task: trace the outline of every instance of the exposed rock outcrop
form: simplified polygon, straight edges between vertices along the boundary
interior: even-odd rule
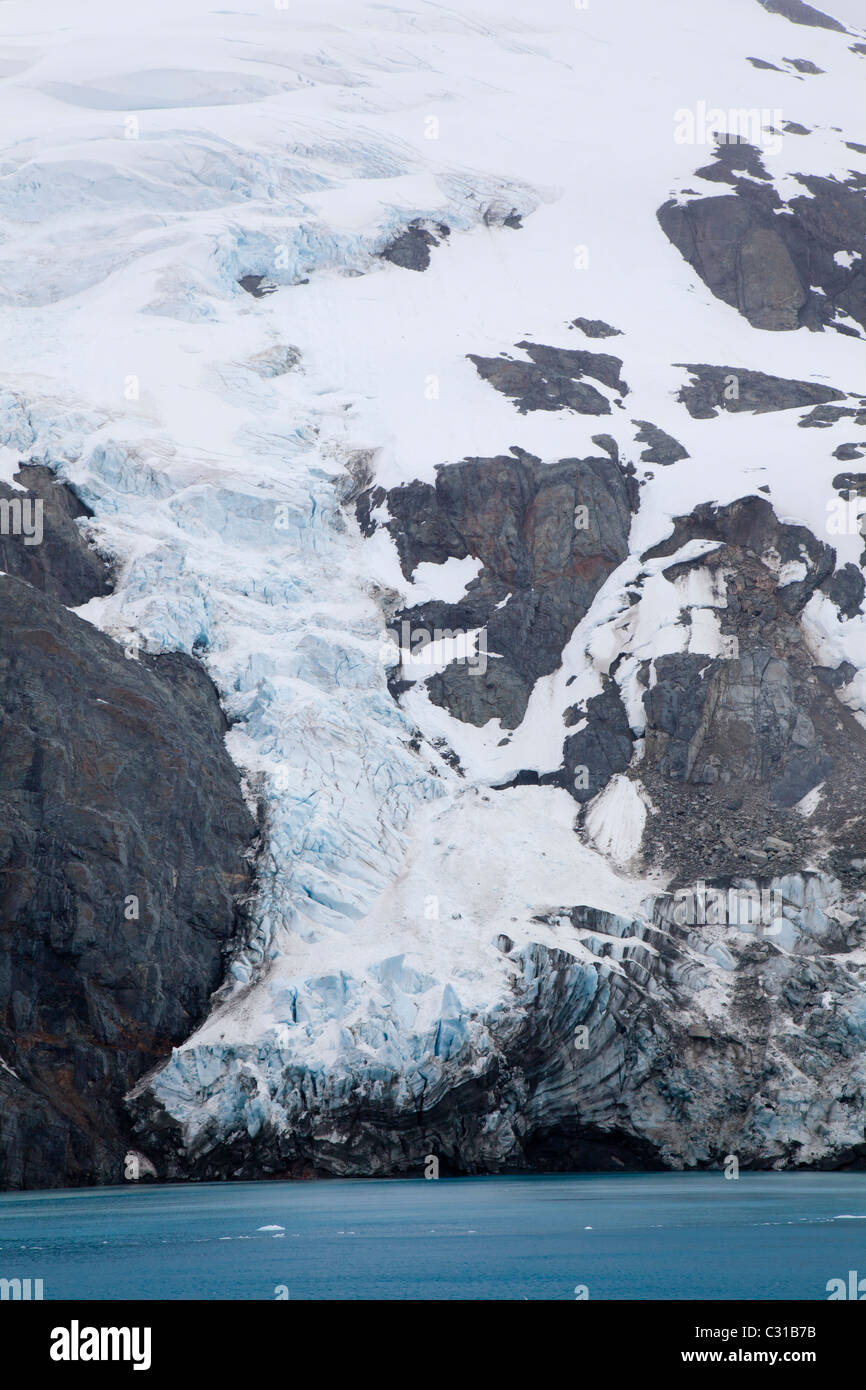
[[[816,383],[784,379],[744,368],[683,363],[675,365],[684,367],[692,376],[691,382],[679,390],[678,399],[695,419],[716,418],[718,411],[763,413],[824,404],[845,399],[844,391]]]
[[[731,184],[735,192],[717,197],[697,197],[681,203],[673,198],[661,207],[657,216],[662,229],[716,297],[735,307],[754,327],[774,331],[790,331],[805,326],[816,331],[828,326],[844,334],[860,336],[855,323],[866,329],[866,284],[856,256],[866,237],[866,204],[863,175],[853,174],[846,180],[805,174],[796,175],[805,192],[783,200],[763,166],[757,150],[745,144],[721,144],[714,164],[699,171],[702,177]]]
[[[439,246],[450,234],[450,228],[444,224],[435,224],[435,231],[418,218],[388,242],[380,253],[381,258],[403,268],[421,272],[427,269],[430,263],[430,248]]]
[[[267,279],[264,275],[256,274],[249,274],[240,278],[238,282],[239,286],[256,299],[262,299],[275,292],[279,288],[277,284]]]
[[[804,528],[779,523],[765,499],[746,498],[728,507],[707,506],[676,522],[673,537],[648,554],[674,553],[685,540],[701,537],[723,543],[694,564],[723,576],[726,599],[720,616],[728,652],[711,660],[695,652],[656,657],[644,699],[646,714],[646,753],[638,772],[660,814],[648,822],[645,853],[687,876],[742,872],[748,863],[767,863],[765,837],[779,835],[790,845],[789,867],[819,859],[838,873],[842,868],[825,850],[845,824],[844,842],[866,847],[866,801],[859,788],[866,779],[866,733],[834,693],[845,680],[829,681],[816,668],[799,615],[819,586],[850,613],[862,600],[863,579],[852,565],[836,571],[834,551]],[[808,820],[793,810],[806,794],[826,784],[820,806]]]
[[[640,454],[641,461],[667,466],[689,457],[688,451],[673,437],[649,421],[637,420],[631,422],[639,427],[635,436],[636,442],[648,445]]]
[[[462,659],[426,680],[429,697],[464,721],[480,726],[497,717],[507,729],[519,725],[535,682],[558,667],[562,649],[603,582],[627,553],[629,528],[637,497],[633,480],[610,458],[565,459],[548,465],[516,448],[512,456],[468,460],[439,467],[435,485],[412,483],[385,493],[380,489],[365,493],[356,505],[369,534],[371,510],[386,504],[390,520],[386,524],[396,543],[403,572],[410,579],[418,563],[477,557],[483,568],[455,603],[432,602],[402,611],[396,617],[421,632],[485,629],[488,660],[483,671]]]
[[[565,739],[563,747],[563,770],[557,780],[580,802],[589,801],[603,789],[614,775],[627,769],[634,754],[634,738],[619,690],[614,681],[607,678],[600,694],[589,699],[584,707],[566,713],[565,725],[580,720],[583,727]],[[577,769],[583,769],[583,775],[578,778]]]
[[[256,831],[224,744],[225,718],[203,667],[184,655],[125,654],[122,647],[65,608],[107,591],[109,573],[73,523],[85,510],[66,487],[52,481],[48,469],[22,468],[19,478],[37,488],[45,506],[43,543],[27,547],[23,536],[2,538],[4,577],[0,577],[0,1047],[0,1187],[35,1187],[121,1181],[130,1128],[122,1100],[126,1089],[200,1021],[223,974],[225,950],[241,926],[239,901],[250,884],[251,866],[243,856]]]
[[[612,355],[533,344],[525,341],[516,345],[530,357],[530,362],[521,362],[506,356],[487,358],[472,354],[468,355],[480,376],[497,390],[511,398],[523,415],[529,411],[569,409],[581,414],[604,415],[612,413],[608,398],[582,379],[588,376],[622,395],[628,394],[628,386],[621,378],[622,360]]]
[[[589,338],[597,339],[615,336],[622,336],[621,330],[614,328],[604,320],[579,317],[572,321],[572,326],[579,328]]]
[[[758,0],[764,9],[773,14],[779,15],[796,24],[836,31],[844,33],[848,32],[843,24],[834,18],[805,3],[805,0]]]
[[[0,531],[0,570],[25,580],[36,589],[68,606],[76,606],[112,590],[110,570],[106,562],[84,543],[76,522],[92,515],[68,486],[57,481],[51,470],[40,465],[22,465],[15,476],[19,489],[0,482],[0,501],[8,502],[9,527]],[[22,532],[21,519],[31,523]],[[34,535],[38,519],[38,538]],[[15,527],[16,509],[19,521]]]

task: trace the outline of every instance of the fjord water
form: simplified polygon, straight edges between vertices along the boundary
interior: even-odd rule
[[[590,1299],[827,1299],[827,1280],[866,1273],[866,1173],[744,1173],[730,1181],[720,1172],[400,1180],[189,1184],[0,1194],[0,1277],[42,1278],[45,1299],[389,1299],[575,1299],[577,1286],[586,1286]]]

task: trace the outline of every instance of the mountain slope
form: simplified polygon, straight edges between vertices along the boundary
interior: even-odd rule
[[[663,14],[641,5],[490,4],[310,5],[221,13],[196,0],[130,12],[101,2],[73,20],[54,0],[10,1],[0,56],[9,140],[0,180],[0,297],[11,329],[2,362],[0,477],[13,489],[22,460],[52,468],[88,509],[87,534],[113,567],[113,586],[74,603],[76,618],[156,659],[178,652],[205,668],[231,725],[224,739],[262,833],[253,899],[237,917],[227,971],[205,1021],[169,1047],[127,1098],[135,1146],[170,1175],[420,1172],[429,1153],[455,1171],[632,1164],[858,1163],[864,1139],[864,813],[860,773],[866,735],[866,648],[858,500],[864,487],[866,147],[860,116],[866,33],[792,0],[730,0],[723,25],[706,0],[667,0]],[[710,887],[770,903],[763,922],[705,910]],[[110,1145],[117,1179],[131,1130]]]

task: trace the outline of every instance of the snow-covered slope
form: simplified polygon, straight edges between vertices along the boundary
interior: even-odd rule
[[[821,323],[768,332],[709,287],[659,224],[658,209],[745,196],[738,178],[775,191],[774,216],[798,219],[797,198],[826,199],[801,180],[831,180],[864,202],[866,33],[793,22],[753,0],[676,0],[600,4],[313,0],[216,10],[202,0],[153,0],[148,6],[8,0],[3,8],[0,293],[7,330],[0,352],[0,476],[10,482],[22,457],[50,464],[94,512],[88,533],[117,566],[117,587],[78,612],[124,644],[199,656],[233,724],[226,743],[263,826],[250,933],[236,946],[212,1014],[133,1098],[143,1148],[183,1171],[389,1171],[416,1166],[431,1144],[458,1169],[532,1162],[534,1134],[610,1134],[673,1162],[701,1162],[740,1143],[749,1158],[816,1161],[863,1138],[859,1061],[842,1066],[857,1103],[823,1105],[821,1075],[767,1039],[764,984],[746,1038],[773,1066],[722,1058],[682,1123],[660,1077],[678,1028],[706,1024],[714,1036],[753,964],[754,935],[727,927],[677,936],[656,899],[672,883],[713,876],[696,830],[691,866],[646,850],[660,811],[641,763],[652,751],[644,698],[660,657],[695,658],[700,670],[738,657],[727,638],[732,539],[685,526],[675,549],[651,555],[696,508],[760,495],[783,525],[805,528],[837,552],[820,573],[792,530],[772,534],[757,556],[772,594],[815,578],[796,620],[817,666],[838,669],[845,704],[866,728],[866,622],[856,602],[846,618],[823,582],[861,557],[857,521],[834,528],[842,470],[866,424],[866,328],[834,307]],[[454,614],[486,584],[498,611],[514,601],[491,555],[505,513],[487,517],[479,543],[426,559],[425,513],[402,551],[395,509],[409,484],[427,508],[441,465],[529,456],[542,466],[598,458],[634,495],[587,600],[531,687],[519,719],[473,717],[425,683],[456,654],[445,642],[426,667],[394,666],[396,614]],[[858,1038],[866,1025],[856,932],[841,947],[819,902],[862,919],[815,848],[785,866],[790,937],[760,947],[802,986],[801,960],[826,952],[838,997],[838,1034]],[[530,365],[543,347],[615,355],[623,381],[592,380],[598,414],[526,403],[468,357]],[[717,366],[746,390],[751,373],[824,388],[847,413],[803,427],[810,406],[686,409],[695,364]],[[595,725],[588,701],[621,698],[626,752],[604,787],[580,786],[565,741]],[[752,152],[720,184],[706,112],[752,112]],[[846,204],[835,257],[840,283],[805,294],[854,296],[866,245]],[[623,1082],[617,999],[624,1012],[652,1008],[656,1040],[623,1023],[649,1070]],[[748,1120],[707,1140],[712,1091],[742,1094]],[[645,423],[680,446],[671,464],[642,459]],[[529,612],[549,569],[532,534],[533,574],[521,580]],[[573,1033],[592,1022],[591,1067],[575,1080]],[[793,1098],[785,1118],[759,1119],[780,1089]],[[617,333],[597,342],[576,320],[610,324]],[[484,621],[441,623],[478,638]],[[519,1073],[529,1042],[544,1057]],[[745,884],[760,858],[733,866]]]

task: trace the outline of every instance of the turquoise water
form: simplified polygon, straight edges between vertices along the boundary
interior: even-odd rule
[[[45,1299],[274,1299],[281,1285],[292,1299],[575,1299],[575,1286],[586,1285],[590,1299],[827,1299],[826,1282],[855,1270],[866,1278],[866,1174],[741,1174],[738,1180],[702,1173],[444,1179],[196,1184],[0,1194],[0,1277],[42,1278]]]

